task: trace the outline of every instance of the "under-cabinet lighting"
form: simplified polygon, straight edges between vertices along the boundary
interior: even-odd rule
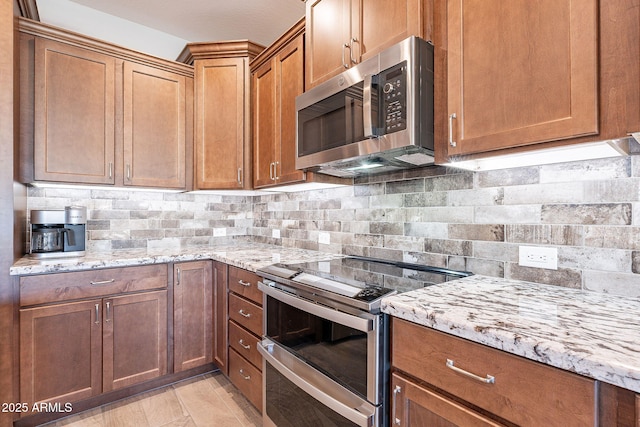
[[[529,152],[510,154],[484,158],[467,160],[463,159],[458,161],[453,160],[444,165],[452,167],[475,171],[483,171],[541,165],[577,161],[624,156],[629,155],[629,144],[636,142],[631,138],[620,139],[572,145],[543,149]]]
[[[57,183],[40,182],[29,183],[31,186],[41,188],[81,190],[117,191],[136,192],[151,192],[174,193],[186,192],[184,190],[168,189],[133,187],[118,187],[114,186],[92,185],[61,184]]]
[[[348,168],[345,170],[354,171],[365,170],[372,169],[384,166],[383,164],[377,163],[364,163],[364,164],[354,167]]]

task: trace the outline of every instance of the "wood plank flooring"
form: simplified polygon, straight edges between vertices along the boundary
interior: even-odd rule
[[[209,373],[101,407],[43,425],[49,427],[186,427],[213,426],[217,427],[262,426],[261,415],[221,373]]]

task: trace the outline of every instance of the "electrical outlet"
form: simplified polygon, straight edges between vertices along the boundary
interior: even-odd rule
[[[530,246],[519,246],[519,265],[538,268],[557,270],[558,268],[557,264],[558,260],[557,248]]]
[[[216,237],[222,237],[227,235],[226,230],[227,232],[226,228],[214,228],[213,231],[213,236]]]
[[[278,229],[273,229],[272,232],[272,237],[277,239],[280,238],[280,230]]]
[[[327,232],[319,232],[318,237],[318,242],[321,244],[330,244],[330,234]]]

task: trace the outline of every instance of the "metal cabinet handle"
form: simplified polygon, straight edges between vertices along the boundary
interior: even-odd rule
[[[113,283],[115,282],[115,279],[109,279],[111,280],[99,281],[90,281],[90,284],[93,285],[103,285]]]
[[[241,345],[244,349],[248,350],[252,347],[250,345],[246,345],[244,344],[243,339],[240,339],[239,341],[240,347]]]
[[[238,168],[237,175],[237,180],[239,185],[242,185],[242,168]]]
[[[240,279],[239,278],[238,283],[241,285],[246,287],[250,287],[251,285],[251,283],[250,282],[246,282]]]
[[[113,176],[113,162],[109,162],[109,174],[108,176],[110,180]]]
[[[453,113],[449,115],[449,145],[452,147],[456,147],[457,143],[453,139],[453,120],[458,118],[457,117],[456,113]]]
[[[402,389],[401,387],[396,385],[393,391],[393,420],[395,425],[401,425],[401,421],[402,420],[397,417],[397,397],[399,393],[401,393]]]
[[[181,269],[179,268],[177,268],[176,275],[177,275],[176,286],[179,286],[181,281]]]
[[[346,63],[345,54],[345,49],[350,47],[348,43],[345,43],[342,48],[342,63],[344,67],[344,68],[348,69],[349,68],[349,64]],[[351,52],[350,55],[351,57]]]
[[[277,180],[279,178],[278,175],[277,168],[279,164],[277,161],[273,163],[274,175],[274,180]]]
[[[95,324],[99,324],[100,322],[99,305],[100,304],[95,304]]]
[[[486,377],[482,377],[469,372],[459,368],[455,366],[453,360],[447,359],[446,364],[447,368],[451,369],[456,372],[486,384],[495,384],[495,377],[487,374]]]
[[[351,63],[356,64],[358,63],[357,59],[353,57],[353,45],[354,43],[358,43],[358,39],[354,37],[353,37],[350,42],[349,44],[350,56]]]
[[[241,376],[242,376],[244,380],[250,380],[251,378],[251,376],[249,375],[245,375],[243,369],[240,369],[239,372]]]
[[[111,318],[110,314],[111,310],[111,304],[110,302],[106,302],[106,309],[105,322],[110,322]]]
[[[246,318],[250,318],[251,316],[251,314],[250,313],[246,313],[242,310],[244,309],[240,309],[238,313]]]
[[[131,166],[128,164],[127,163],[126,170],[126,178],[129,182],[131,179]]]

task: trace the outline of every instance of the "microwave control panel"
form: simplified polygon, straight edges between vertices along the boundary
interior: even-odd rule
[[[381,102],[382,125],[384,126],[384,134],[388,134],[406,129],[407,125],[407,75],[407,65],[405,60],[405,62],[386,70],[379,74],[379,83],[381,90],[380,96]]]

